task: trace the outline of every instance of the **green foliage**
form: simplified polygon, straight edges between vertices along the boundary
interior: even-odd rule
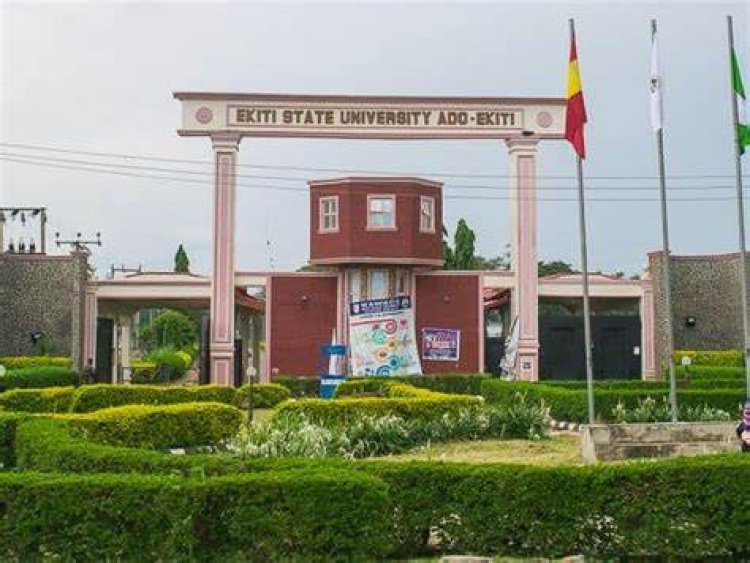
[[[620,403],[612,411],[614,421],[622,423],[671,422],[671,408],[667,397],[662,397],[661,402],[648,397],[638,400],[638,406],[628,409]],[[725,411],[705,406],[682,406],[678,405],[678,420],[688,422],[731,421],[734,417]]]
[[[79,387],[74,394],[70,411],[76,413],[83,413],[111,407],[133,404],[161,405],[181,403],[200,402],[218,402],[231,405],[236,405],[236,392],[235,388],[213,385],[182,387],[154,386],[141,385],[133,386],[98,384]]]
[[[538,276],[541,277],[549,276],[559,274],[567,274],[574,273],[572,266],[568,263],[558,260],[552,261],[538,261]]]
[[[140,338],[149,351],[161,348],[172,348],[178,350],[193,349],[198,339],[198,327],[195,321],[182,311],[167,309],[157,315],[148,327],[141,332]]]
[[[252,392],[253,408],[272,408],[284,401],[291,398],[291,393],[288,388],[282,385],[270,383],[272,384],[253,384],[251,390],[251,386],[245,385],[237,389],[238,404],[237,406],[244,409],[248,409],[248,400]]]
[[[131,405],[110,408],[71,418],[71,425],[73,432],[98,443],[119,446],[149,448],[187,447],[217,444],[236,435],[243,420],[243,413],[234,407],[219,403],[205,402],[155,406]]]
[[[475,243],[476,237],[474,232],[468,225],[464,219],[460,219],[458,223],[454,236],[454,245],[451,253],[450,253],[452,260],[444,265],[444,269],[453,270],[475,270],[477,267],[477,262],[475,254]]]
[[[33,389],[16,389],[0,394],[0,409],[7,411],[37,413],[61,413],[68,412],[70,407],[75,389],[74,387],[49,387],[51,388]]]
[[[319,397],[319,393],[320,381],[318,377],[305,377],[282,375],[276,375],[271,378],[272,383],[281,385],[289,389],[293,397]]]
[[[692,361],[691,370],[693,366],[711,366],[740,367],[744,367],[744,356],[742,350],[704,351],[676,350],[673,355],[674,364],[680,364],[683,357],[688,356]]]
[[[603,464],[581,467],[540,467],[496,464],[475,466],[457,463],[417,462],[406,463],[374,462],[359,464],[362,470],[380,477],[388,484],[392,505],[394,541],[399,545],[398,555],[405,560],[425,552],[428,538],[439,541],[438,550],[462,554],[475,553],[525,557],[561,557],[571,554],[582,554],[597,560],[640,557],[658,559],[714,558],[727,560],[750,552],[747,475],[750,470],[750,456],[739,454],[694,458],[677,458],[647,463]]]
[[[157,382],[158,375],[156,363],[144,360],[132,360],[130,364],[131,370],[131,375],[130,382],[133,384],[151,384]]]
[[[382,559],[388,548],[388,493],[383,482],[369,475],[338,470],[326,474],[310,471],[263,473],[202,480],[163,476],[118,475],[66,476],[29,473],[0,474],[0,560],[132,561],[257,561],[290,560],[313,561]]]
[[[0,411],[0,470],[14,466],[15,462],[15,436],[17,424],[26,417],[25,415],[14,413],[8,413]]]
[[[0,377],[0,392],[11,389],[28,388],[38,388],[80,385],[80,375],[75,371],[67,367],[51,366],[33,366],[31,367],[20,368],[7,371],[4,376]]]
[[[721,379],[737,379],[740,386],[746,377],[744,367],[722,366],[712,366],[692,365],[688,367],[681,366],[676,366],[676,376],[682,379],[693,381],[698,380]],[[665,377],[668,377],[668,371],[664,370]]]
[[[42,366],[50,366],[70,368],[72,365],[72,359],[68,357],[40,356],[5,356],[0,358],[0,364],[9,370]]]
[[[189,273],[190,262],[186,252],[182,244],[180,244],[174,258],[174,272],[179,273]]]
[[[585,389],[565,389],[560,387],[541,383],[519,382],[510,382],[499,380],[484,380],[482,384],[482,394],[489,404],[508,405],[524,397],[536,402],[542,402],[549,407],[553,419],[575,422],[588,422],[587,393]],[[649,397],[659,400],[668,396],[668,389],[664,387],[660,389],[631,389],[603,388],[595,389],[595,406],[597,419],[604,421],[612,420],[612,412],[619,403],[625,408],[630,409],[638,407],[638,402]],[[686,407],[709,407],[735,414],[744,396],[744,389],[678,389],[678,402]]]
[[[482,374],[464,373],[447,374],[417,376],[387,377],[350,378],[336,388],[336,397],[380,393],[386,384],[391,382],[404,383],[417,387],[423,388],[442,393],[453,394],[481,395],[481,381],[487,377]]]
[[[134,370],[131,379],[135,383],[146,383],[169,382],[181,379],[185,374],[192,364],[192,357],[189,353],[169,347],[163,347],[152,351],[146,356],[145,362],[135,363]]]

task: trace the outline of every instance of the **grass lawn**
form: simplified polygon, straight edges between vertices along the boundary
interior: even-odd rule
[[[407,453],[379,458],[378,459],[397,462],[402,461],[438,461],[476,463],[518,463],[540,465],[552,465],[581,463],[580,437],[576,435],[557,435],[545,440],[488,440],[465,442],[456,442],[423,446]]]

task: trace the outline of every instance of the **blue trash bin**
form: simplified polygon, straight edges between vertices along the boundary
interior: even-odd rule
[[[325,367],[321,372],[320,379],[320,397],[327,399],[333,398],[336,387],[347,379],[343,372],[345,368],[346,345],[326,345],[321,348],[321,351]],[[331,359],[336,356],[339,359],[334,364],[340,367],[341,373],[330,373]]]

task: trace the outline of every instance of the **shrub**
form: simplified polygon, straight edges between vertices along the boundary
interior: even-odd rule
[[[133,384],[152,384],[156,382],[158,377],[157,366],[155,363],[144,360],[133,360],[130,365],[131,369],[131,373],[130,382]]]
[[[480,397],[440,395],[436,397],[413,399],[415,398],[347,398],[335,400],[313,399],[303,399],[283,403],[276,408],[276,417],[287,413],[296,416],[301,416],[313,423],[328,427],[345,426],[353,423],[365,416],[378,417],[388,415],[395,415],[407,420],[417,420],[423,423],[441,417],[446,414],[456,414],[462,410],[478,410],[483,403]]]
[[[676,377],[690,381],[722,379],[724,380],[733,379],[737,380],[737,385],[741,385],[745,378],[745,367],[713,366],[690,366],[686,368],[683,366],[676,366]]]
[[[0,474],[0,560],[42,559],[80,561],[164,561],[215,560],[244,561],[295,560],[310,561],[383,559],[389,546],[388,527],[388,494],[384,482],[365,474],[338,470],[325,474],[307,471],[265,473],[199,480],[160,476],[116,475],[64,476],[27,473]]]
[[[637,406],[630,409],[625,408],[620,402],[612,411],[614,422],[623,423],[668,422],[672,420],[670,404],[666,396],[660,401],[651,398],[639,399]],[[681,406],[678,402],[678,420],[688,422],[715,421],[731,421],[734,417],[726,411],[706,406]]]
[[[11,370],[33,367],[49,366],[70,368],[72,365],[72,359],[68,357],[42,356],[5,356],[0,358],[0,365],[4,366],[6,369]]]
[[[69,411],[74,391],[74,387],[51,387],[53,388],[33,389],[16,389],[8,391],[0,395],[0,408],[9,411],[37,413],[61,413]]]
[[[551,416],[556,419],[577,422],[588,422],[587,393],[585,389],[577,390],[565,389],[541,383],[521,382],[510,382],[499,380],[485,380],[482,385],[483,395],[489,404],[508,405],[519,400],[522,395],[535,402],[542,402],[549,407]],[[595,389],[595,406],[597,419],[606,421],[612,419],[612,411],[620,403],[627,409],[638,407],[638,401],[649,397],[659,400],[668,396],[669,390],[665,387],[661,389],[647,390]],[[744,396],[744,389],[678,389],[678,403],[685,406],[698,407],[709,407],[735,413]]]
[[[0,391],[4,391],[9,389],[28,388],[40,388],[80,385],[80,377],[78,373],[71,369],[66,367],[44,366],[8,370],[4,376],[0,377]]]
[[[146,361],[155,365],[156,367],[154,375],[157,381],[176,381],[183,377],[192,363],[191,355],[173,348],[166,347],[154,350],[146,356]]]
[[[216,444],[236,435],[243,420],[243,413],[233,406],[217,403],[187,403],[183,404],[155,406],[130,405],[105,409],[70,419],[73,432],[93,441],[105,444],[131,447],[154,448],[184,447]]]
[[[744,367],[744,356],[742,350],[704,351],[676,350],[673,355],[674,364],[680,364],[683,357],[687,356],[692,360],[692,366],[707,366]]]
[[[147,328],[142,331],[140,337],[141,341],[146,344],[149,350],[154,350],[159,348],[190,349],[198,340],[198,327],[195,321],[185,313],[180,311],[167,309],[158,314]]]
[[[249,385],[245,385],[237,389],[237,399],[238,407],[248,409],[248,399],[252,391],[253,408],[272,408],[291,397],[291,393],[288,388],[278,384],[253,384],[251,390]]]
[[[371,377],[365,378],[348,379],[336,387],[334,397],[338,398],[356,396],[371,396],[375,395],[380,396],[386,396],[388,387],[394,382],[394,379],[381,377]]]
[[[292,376],[278,375],[272,377],[270,382],[281,385],[289,389],[293,397],[319,397],[320,393],[320,381],[318,377],[304,377]]]
[[[132,404],[162,405],[192,402],[218,402],[232,405],[236,405],[236,392],[234,388],[214,385],[181,387],[155,386],[140,385],[136,386],[101,384],[78,387],[74,394],[70,411],[77,413],[83,413],[111,407]]]
[[[490,378],[481,374],[441,374],[434,375],[395,377],[373,377],[348,379],[336,388],[336,397],[358,395],[368,395],[381,393],[390,383],[399,383],[443,393],[454,394],[481,395],[481,381]]]
[[[20,414],[0,412],[0,470],[13,466],[15,462],[15,434],[17,425],[25,416]]]

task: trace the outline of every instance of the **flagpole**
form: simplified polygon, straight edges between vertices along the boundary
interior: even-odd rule
[[[586,373],[588,408],[588,423],[594,425],[595,419],[594,393],[591,334],[589,288],[585,207],[585,201],[583,179],[583,165],[581,156],[577,153],[577,172],[579,215],[579,230],[582,276],[583,286],[583,307]],[[575,42],[575,32],[574,19],[569,19],[571,43]]]
[[[654,123],[651,124],[655,128],[657,147],[661,210],[663,253],[664,259],[663,274],[663,288],[666,305],[666,315],[667,349],[671,416],[672,422],[677,422],[678,418],[677,392],[674,359],[673,307],[671,293],[671,257],[669,240],[664,149],[663,138],[663,127],[661,110],[662,92],[660,69],[654,68],[659,62],[653,58],[658,56],[658,52],[652,52],[652,79],[657,81],[652,86],[657,89],[658,99],[652,100],[652,104],[658,103],[658,123],[653,114]],[[656,49],[657,24],[655,19],[651,19],[652,49]]]
[[[747,289],[746,249],[745,232],[744,209],[740,144],[739,131],[739,114],[732,70],[732,58],[734,54],[734,40],[732,15],[727,16],[730,68],[730,92],[732,99],[732,114],[733,118],[735,161],[737,207],[739,244],[739,261],[741,284],[741,299],[743,319],[744,354],[745,364],[746,386],[746,397],[750,397],[750,342],[748,336]]]

